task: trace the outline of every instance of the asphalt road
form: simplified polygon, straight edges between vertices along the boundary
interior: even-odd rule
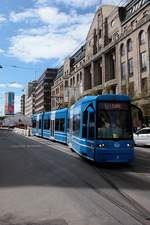
[[[136,157],[134,162],[130,165],[111,165],[105,164],[101,165],[97,165],[81,158],[75,153],[70,150],[67,146],[46,140],[34,137],[28,138],[15,134],[11,131],[4,130],[0,130],[0,225],[121,225],[129,225],[150,224],[150,148],[136,148]]]

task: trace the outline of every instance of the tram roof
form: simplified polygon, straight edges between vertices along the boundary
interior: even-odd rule
[[[116,101],[128,101],[130,100],[129,96],[125,95],[108,94],[106,95],[91,96],[86,96],[82,98],[79,102],[81,103],[82,102],[97,100],[102,100],[111,101],[115,100],[114,101],[118,100]]]

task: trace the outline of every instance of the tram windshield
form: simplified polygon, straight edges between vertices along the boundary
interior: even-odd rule
[[[132,131],[131,116],[130,107],[128,103],[120,102],[98,102],[97,111],[97,138],[100,139],[131,139],[132,137]]]

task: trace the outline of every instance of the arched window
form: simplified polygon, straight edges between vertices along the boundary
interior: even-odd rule
[[[80,72],[80,81],[82,81],[82,72]]]
[[[79,74],[77,74],[77,83],[79,83]]]
[[[70,80],[70,85],[72,88],[72,77]]]
[[[130,38],[127,42],[127,48],[128,52],[132,51],[132,40]]]
[[[123,56],[125,55],[125,48],[124,44],[121,44],[120,49],[120,55]]]
[[[73,77],[73,85],[75,85],[75,77]]]
[[[139,44],[141,45],[145,43],[145,33],[142,29],[142,31],[140,31],[139,36]]]

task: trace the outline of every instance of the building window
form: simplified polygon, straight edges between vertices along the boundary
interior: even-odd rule
[[[73,84],[75,87],[75,77],[73,77]]]
[[[77,83],[79,83],[79,74],[77,74]]]
[[[134,83],[132,82],[130,83],[129,84],[129,96],[132,97],[134,96]]]
[[[82,81],[82,72],[80,72],[80,81]]]
[[[128,61],[128,70],[129,76],[133,76],[133,58],[130,58]]]
[[[121,44],[120,49],[120,55],[123,56],[125,55],[125,48],[124,44]]]
[[[147,85],[148,83],[147,78],[143,78],[141,81],[141,87],[142,93],[146,94],[147,92],[147,87],[148,89]]]
[[[68,81],[65,81],[65,87],[68,87]]]
[[[141,45],[145,43],[145,32],[143,31],[142,30],[139,34],[139,44]]]
[[[111,22],[111,26],[112,28],[115,24],[115,22],[114,18]]]
[[[132,51],[133,46],[132,45],[132,40],[130,38],[127,42],[127,48],[128,52]]]
[[[126,89],[126,85],[123,85],[121,88],[122,94],[126,95],[127,93]]]
[[[70,85],[72,88],[72,77],[70,80]]]
[[[125,79],[126,75],[125,66],[125,62],[121,63],[121,78],[122,80]]]
[[[99,39],[101,39],[102,35],[102,31],[103,30],[99,29]]]
[[[140,64],[141,72],[142,72],[146,71],[147,67],[146,53],[147,52],[143,52],[141,53],[140,54]]]

